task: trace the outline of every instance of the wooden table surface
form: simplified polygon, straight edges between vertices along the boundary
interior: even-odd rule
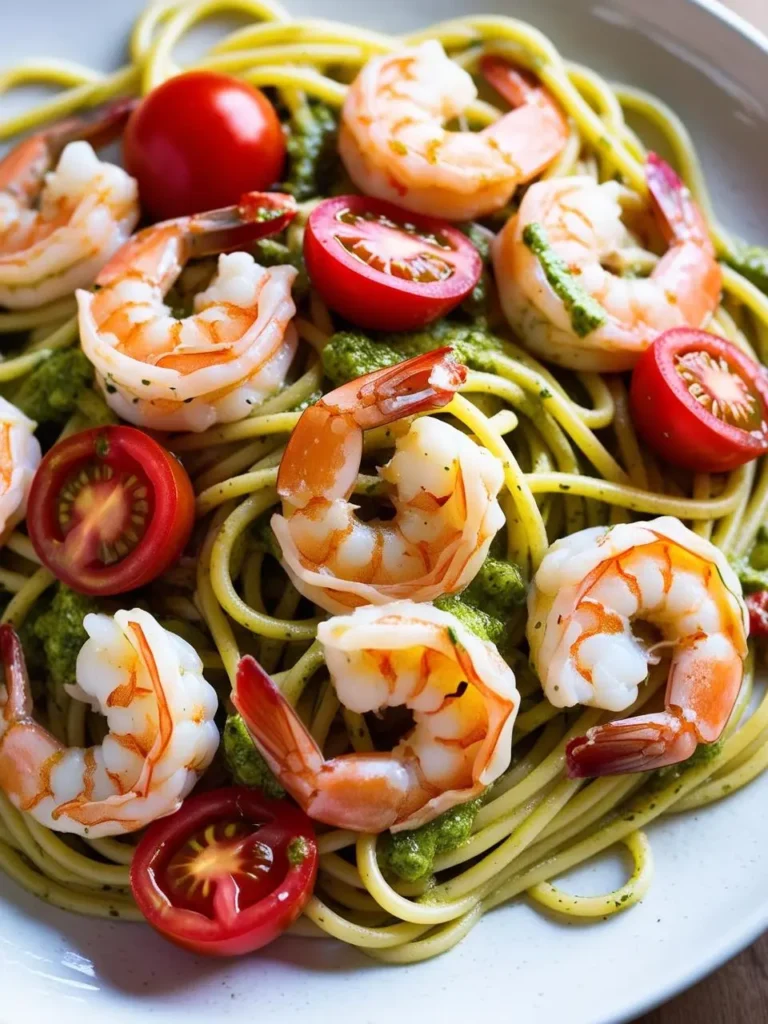
[[[758,942],[700,983],[658,1009],[638,1019],[634,1024],[768,1024],[768,932]],[[768,34],[768,0],[723,0],[728,5]]]

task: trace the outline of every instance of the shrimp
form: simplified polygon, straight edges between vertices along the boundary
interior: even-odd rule
[[[232,698],[263,755],[278,779],[311,817],[334,826],[367,832],[396,831],[424,824],[446,810],[475,797],[506,770],[510,763],[512,731],[520,700],[513,672],[492,644],[479,638],[449,613],[426,604],[402,601],[379,607],[367,606],[321,623],[318,632],[333,685],[342,705],[357,713],[379,712],[386,708],[405,707],[412,711],[414,726],[390,752],[351,753],[326,760],[298,716],[257,662],[248,656],[240,662]]]
[[[739,691],[747,648],[748,620],[740,583],[721,551],[670,516],[645,522],[587,529],[560,540],[550,548],[537,571],[529,597],[528,637],[532,662],[541,679],[547,699],[558,708],[582,703],[620,713],[634,702],[649,667],[666,647],[672,651],[665,701],[666,710],[597,726],[568,746],[568,773],[574,777],[646,771],[688,759],[698,744],[715,742],[725,727]],[[653,643],[647,635],[652,629],[662,640]]]
[[[88,613],[83,622],[89,638],[79,652],[76,669],[77,683],[65,687],[73,698],[85,701],[106,716],[109,732],[102,745],[86,748],[66,747],[32,718],[32,702],[21,643],[10,625],[0,626],[0,653],[5,671],[5,686],[0,701],[0,787],[16,806],[50,829],[96,838],[133,831],[175,811],[212,760],[220,739],[213,717],[217,707],[216,693],[203,677],[201,661],[190,644],[164,629],[148,612],[119,610],[114,616]]]
[[[275,514],[271,520],[286,571],[298,590],[328,612],[343,612],[363,603],[380,604],[399,599],[429,600],[463,589],[478,572],[493,538],[505,520],[496,497],[504,481],[501,461],[455,428],[432,417],[418,418],[396,442],[394,456],[378,475],[393,487],[394,519],[363,521],[356,516],[357,507],[349,502],[360,464],[364,429],[445,405],[466,377],[466,370],[451,359],[449,349],[440,349],[354,380],[327,394],[304,412],[288,443],[279,469],[278,484],[284,515]]]
[[[140,216],[136,181],[119,167],[99,160],[93,150],[117,138],[136,103],[123,100],[78,119],[71,119],[24,140],[0,162],[0,305],[17,309],[36,307],[72,292],[78,287],[90,286],[100,269],[129,236]]]
[[[508,322],[532,351],[544,359],[572,369],[606,372],[629,370],[658,335],[672,327],[704,327],[719,303],[722,277],[703,216],[687,188],[668,165],[652,153],[647,162],[646,173],[654,216],[669,248],[647,278],[621,277],[610,268],[618,262],[629,262],[640,250],[622,221],[621,201],[635,195],[616,182],[597,183],[587,176],[560,178],[531,185],[516,216],[509,220],[493,245],[493,263],[502,307]],[[531,244],[531,227],[542,228],[553,255],[563,265],[560,272],[549,270]],[[580,322],[578,312],[584,301],[592,304],[592,321]]]
[[[25,416],[19,409],[4,398],[0,397],[0,543],[7,530],[24,517],[27,498],[35,472],[41,460],[41,447],[34,434],[36,424]]]
[[[189,258],[226,251],[282,229],[296,214],[295,200],[285,194],[247,193],[239,205],[157,224],[135,235],[97,276],[98,292],[77,291],[82,349],[96,369],[96,378],[108,404],[122,418],[139,426],[162,430],[203,431],[215,423],[244,419],[258,402],[281,387],[297,348],[297,333],[291,322],[296,310],[290,291],[297,272],[292,266],[260,267],[246,251],[220,255],[217,272],[208,288],[195,297],[194,314],[178,320],[163,300]]]
[[[560,109],[539,83],[507,66],[505,95],[513,97],[517,108],[480,132],[446,130],[444,123],[462,114],[478,95],[471,76],[447,56],[438,40],[430,40],[412,48],[370,59],[348,90],[342,113],[339,141],[339,152],[352,181],[365,193],[413,211],[452,220],[470,220],[495,212],[507,203],[518,185],[534,178],[559,154],[568,138],[568,126]]]

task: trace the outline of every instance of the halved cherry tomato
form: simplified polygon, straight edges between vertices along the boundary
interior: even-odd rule
[[[745,600],[749,615],[749,632],[751,637],[764,637],[768,636],[768,591],[759,591],[746,596]]]
[[[148,922],[169,940],[195,952],[218,956],[238,955],[254,951],[277,937],[298,917],[312,893],[318,868],[318,854],[312,822],[301,810],[284,800],[272,800],[246,787],[233,787],[199,794],[187,799],[179,811],[152,824],[139,843],[131,865],[130,877],[133,896]]]
[[[41,560],[59,580],[81,593],[104,595],[116,594],[145,585],[168,568],[180,555],[191,534],[194,518],[194,495],[191,483],[180,461],[140,430],[126,426],[108,426],[79,432],[58,443],[45,455],[35,475],[28,499],[27,526],[30,538]]]
[[[126,168],[138,181],[142,205],[155,219],[164,219],[236,204],[244,192],[265,190],[280,179],[285,159],[286,149],[282,128],[275,109],[263,93],[242,81],[212,71],[193,71],[170,78],[145,98],[130,118],[124,134],[124,160]]]
[[[384,330],[405,330],[419,328],[445,314],[462,301],[474,288],[482,272],[482,259],[473,245],[459,230],[440,220],[404,211],[389,203],[360,196],[343,196],[327,200],[315,207],[309,218],[304,237],[304,257],[312,283],[329,306],[358,326]]]
[[[731,470],[768,452],[768,374],[765,369],[730,342],[701,330],[680,328],[665,332],[643,353],[633,371],[630,392],[631,413],[638,431],[645,441],[667,461],[698,472],[723,472]]]

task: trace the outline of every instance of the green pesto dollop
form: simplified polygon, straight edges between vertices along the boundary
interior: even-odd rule
[[[489,317],[491,310],[492,281],[490,267],[490,256],[491,242],[494,236],[488,229],[473,222],[460,226],[462,231],[477,250],[483,262],[483,268],[480,276],[473,290],[462,303],[461,309],[468,317],[479,325],[485,324]]]
[[[42,646],[50,679],[56,684],[74,683],[76,678],[75,667],[78,654],[88,637],[83,624],[84,617],[89,613],[102,611],[102,607],[95,599],[80,594],[59,583],[49,609],[37,618],[32,628],[34,636]]]
[[[496,619],[503,621],[511,615],[515,609],[525,603],[527,591],[525,580],[519,566],[513,562],[488,555],[479,571],[462,595],[465,601]]]
[[[708,763],[718,756],[725,742],[723,736],[713,743],[699,743],[691,756],[683,761],[657,770],[651,774],[651,787],[655,792],[680,778],[691,768]]]
[[[236,712],[227,717],[223,733],[223,746],[224,758],[233,780],[237,784],[260,789],[266,796],[276,799],[284,797],[286,793],[269,768],[253,741],[241,716]]]
[[[489,372],[493,369],[494,360],[502,352],[502,341],[481,327],[457,324],[442,320],[421,331],[389,334],[375,338],[360,332],[345,331],[334,334],[322,352],[322,358],[325,374],[333,385],[337,386],[368,373],[394,365],[405,360],[445,346],[451,346],[455,359],[473,369]]]
[[[504,641],[505,629],[503,622],[484,611],[470,604],[464,600],[463,595],[444,595],[433,602],[434,606],[453,615],[458,621],[477,636],[498,646]]]
[[[384,865],[397,876],[407,881],[416,881],[432,873],[435,857],[452,850],[463,844],[469,837],[481,800],[477,799],[450,809],[432,821],[416,829],[391,833],[383,844],[382,857]]]
[[[526,225],[523,231],[523,242],[539,260],[547,280],[555,293],[561,300],[569,312],[573,329],[579,337],[584,337],[604,324],[607,318],[606,310],[582,288],[563,259],[557,254],[550,244],[545,229],[538,222]]]
[[[304,862],[309,855],[309,846],[307,840],[302,836],[297,836],[290,841],[287,848],[287,856],[289,863],[293,866],[298,866]]]
[[[252,250],[253,257],[258,264],[265,267],[281,266],[285,265],[294,267],[298,272],[292,288],[292,292],[295,299],[303,297],[309,289],[309,281],[301,251],[292,248],[275,238],[266,238],[254,243]]]
[[[83,352],[76,347],[53,353],[31,373],[25,379],[14,395],[14,404],[31,419],[39,423],[64,423],[78,406],[78,400],[93,379],[93,368]]]
[[[312,103],[301,106],[292,116],[289,123],[289,133],[286,144],[289,164],[287,177],[282,187],[300,202],[305,201],[319,195],[327,195],[331,184],[338,175],[340,166],[337,148],[338,122],[331,108],[321,103]]]
[[[751,593],[768,590],[768,530],[764,527],[760,527],[753,545],[747,556],[731,559],[731,564],[740,582],[745,593]]]
[[[725,257],[725,263],[742,275],[764,293],[768,296],[768,248],[755,245],[740,244],[736,249],[735,255]]]

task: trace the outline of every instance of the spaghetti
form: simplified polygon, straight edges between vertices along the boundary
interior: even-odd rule
[[[722,741],[702,760],[678,770],[588,781],[564,777],[567,742],[606,717],[595,709],[575,716],[553,708],[521,669],[519,685],[526,701],[516,726],[513,766],[488,793],[464,844],[438,855],[428,880],[392,883],[379,865],[380,837],[335,829],[319,835],[320,878],[296,934],[335,937],[387,963],[412,963],[442,953],[459,942],[486,912],[527,892],[535,903],[575,918],[607,917],[643,898],[652,878],[652,853],[644,829],[660,816],[704,806],[747,784],[768,765],[768,696],[747,714],[755,670],[751,655],[737,708]],[[278,4],[264,0],[176,0],[153,4],[135,23],[128,64],[107,76],[68,61],[27,61],[0,74],[0,93],[27,83],[61,86],[61,91],[31,110],[0,123],[1,140],[119,95],[145,93],[178,71],[175,47],[196,23],[219,15],[241,15],[249,23],[222,39],[192,66],[230,73],[276,93],[289,112],[312,99],[338,110],[352,76],[371,56],[435,38],[460,65],[472,72],[485,53],[508,58],[534,71],[570,118],[569,142],[544,177],[588,174],[603,182],[616,176],[644,196],[644,143],[624,119],[627,112],[661,130],[684,178],[706,216],[719,258],[731,257],[735,245],[715,217],[694,145],[681,119],[657,99],[637,89],[611,85],[590,69],[567,63],[543,33],[512,18],[469,16],[438,24],[402,39],[330,21],[291,18]],[[637,442],[622,381],[589,372],[557,377],[509,339],[488,372],[470,371],[461,393],[442,412],[472,433],[504,466],[507,555],[533,574],[553,539],[598,522],[629,522],[631,514],[677,516],[732,557],[745,555],[768,514],[768,464],[763,460],[720,477],[698,474],[688,483],[655,461]],[[206,641],[199,651],[206,666],[233,681],[241,654],[254,653],[304,719],[322,747],[336,724],[356,751],[373,749],[365,720],[344,711],[325,679],[315,617],[299,617],[300,596],[286,578],[274,591],[275,562],[247,540],[277,502],[276,473],[287,438],[323,381],[319,354],[334,329],[328,312],[314,294],[296,320],[303,351],[301,373],[245,420],[173,438],[169,446],[184,459],[195,484],[202,540],[195,578],[160,610]],[[130,842],[106,839],[78,840],[48,831],[0,795],[0,867],[17,883],[56,906],[95,916],[139,920],[129,887]],[[36,310],[0,314],[0,334],[27,333],[22,352],[0,363],[0,385],[18,383],[52,353],[77,344],[73,302],[67,297]],[[737,271],[723,267],[724,297],[712,326],[744,351],[768,359],[768,298]],[[1,618],[19,629],[55,578],[40,564],[23,530],[16,528],[0,555],[0,586],[12,595]],[[567,870],[620,843],[634,864],[627,883],[614,892],[588,898],[570,895],[552,883]],[[98,728],[84,705],[59,691],[48,701],[48,726],[63,742],[78,746]],[[470,125],[492,124],[501,111],[479,100],[466,111]],[[373,430],[366,437],[366,456],[374,459],[392,445],[385,431]],[[311,200],[288,233],[287,248],[297,251]],[[648,700],[663,679],[654,673],[631,712]],[[361,473],[356,489],[370,494],[378,479]],[[523,611],[508,624],[512,637],[523,638]],[[62,433],[79,429],[76,411]]]

